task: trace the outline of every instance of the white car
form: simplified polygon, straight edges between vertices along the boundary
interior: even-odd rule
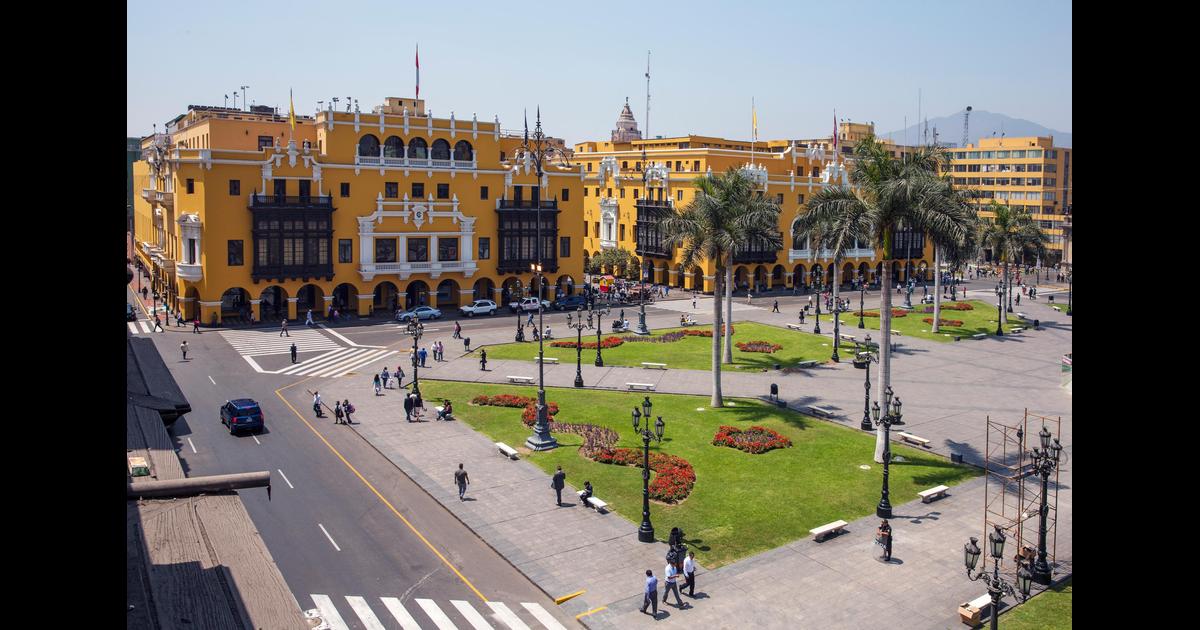
[[[535,297],[526,297],[517,302],[510,303],[509,308],[514,314],[520,311],[527,312],[537,311],[539,307],[539,303],[544,310],[549,310],[550,306],[550,302],[545,300],[540,300]]]
[[[460,308],[460,312],[468,317],[472,317],[478,314],[495,315],[497,307],[496,303],[490,300],[476,300],[470,304]]]

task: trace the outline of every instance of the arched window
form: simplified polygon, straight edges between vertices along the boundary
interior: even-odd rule
[[[471,161],[473,153],[472,147],[470,143],[464,140],[455,143],[453,159],[459,161]]]
[[[408,148],[408,158],[419,158],[423,159],[428,157],[427,144],[424,139],[418,137],[410,141]]]
[[[404,152],[403,141],[399,138],[395,136],[389,136],[386,140],[384,146],[384,157],[399,158],[404,157]]]
[[[358,147],[358,156],[365,156],[378,157],[379,153],[379,142],[377,137],[371,134],[367,134],[361,138]]]
[[[431,150],[430,158],[438,160],[450,160],[450,145],[445,139],[439,139],[434,141]]]

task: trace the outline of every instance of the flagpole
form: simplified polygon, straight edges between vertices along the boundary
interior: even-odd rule
[[[756,112],[754,98],[752,96],[752,137],[751,160],[751,167],[754,163],[754,156],[757,133],[756,118]]]

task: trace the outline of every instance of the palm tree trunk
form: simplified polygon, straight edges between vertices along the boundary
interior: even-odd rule
[[[1003,270],[1002,285],[1005,289],[1001,302],[1001,320],[1004,324],[1008,324],[1007,311],[1007,300],[1010,299],[1011,293],[1011,282],[1009,278],[1009,265],[1006,257],[1003,266]]]
[[[723,403],[721,387],[721,366],[720,345],[721,341],[720,332],[722,328],[721,295],[721,271],[719,267],[715,269],[714,280],[714,289],[713,293],[714,313],[712,347],[712,371],[713,385],[710,406],[716,408],[723,407]]]
[[[727,256],[725,268],[725,295],[726,299],[725,308],[726,315],[725,320],[725,331],[723,357],[723,362],[729,364],[733,364],[732,351],[732,310],[733,298],[732,294],[733,282],[733,275],[732,254]]]
[[[940,319],[940,297],[941,293],[940,266],[941,257],[940,254],[940,247],[935,247],[935,299],[933,317],[932,332],[935,334],[939,333]]]
[[[839,285],[839,268],[841,260],[837,258],[834,259],[833,290],[832,292],[834,305],[833,314],[834,319],[840,319],[840,315],[838,311]],[[834,348],[836,348],[838,343],[838,339],[835,335],[834,342]],[[836,324],[834,328],[834,332],[840,332],[839,328]]]
[[[877,386],[876,402],[882,404],[884,392],[890,384],[890,368],[891,356],[890,327],[892,298],[890,289],[891,285],[890,260],[884,259],[882,267],[882,274],[880,316],[880,338],[879,342],[880,364]],[[885,447],[883,427],[879,426],[877,430],[877,440],[874,458],[874,462],[882,464]],[[885,244],[884,252],[890,250],[890,239]],[[881,414],[887,412],[881,408]]]

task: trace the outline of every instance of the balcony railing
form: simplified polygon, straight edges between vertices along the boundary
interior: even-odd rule
[[[497,199],[497,210],[501,211],[508,210],[535,210],[539,208],[538,203],[531,199],[514,200],[506,199]],[[540,199],[540,209],[558,211],[557,199]]]
[[[407,279],[410,275],[415,273],[430,274],[432,278],[437,278],[443,273],[466,273],[469,278],[478,268],[476,261],[472,260],[457,260],[453,261],[393,262],[362,263],[359,270],[365,278],[380,274],[399,274],[402,279]]]
[[[473,155],[473,160],[436,159],[428,158],[373,156],[355,155],[355,166],[378,166],[404,168],[434,168],[457,169],[477,169],[477,162]]]
[[[259,280],[305,278],[325,277],[332,278],[333,274],[333,263],[305,265],[255,265],[252,270],[252,280]]]
[[[332,196],[328,195],[291,196],[277,195],[253,194],[250,198],[250,208],[310,208],[333,209]]]

